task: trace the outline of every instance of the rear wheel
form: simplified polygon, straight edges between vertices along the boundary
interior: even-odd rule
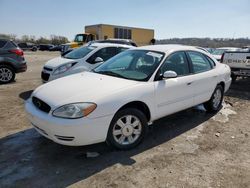
[[[146,135],[148,127],[147,122],[146,116],[140,111],[136,109],[130,108],[119,111],[119,112],[115,115],[110,125],[108,133],[107,142],[113,146],[118,149],[125,150],[130,149],[138,145],[143,139]]]
[[[222,104],[224,91],[222,86],[221,85],[217,85],[217,86],[214,91],[210,100],[205,103],[204,104],[205,109],[209,112],[218,112],[216,111],[220,110]]]
[[[13,69],[9,66],[5,65],[0,65],[0,84],[4,84],[12,82],[15,78],[15,73]]]
[[[232,82],[234,83],[236,81],[237,77],[235,74],[231,74]]]

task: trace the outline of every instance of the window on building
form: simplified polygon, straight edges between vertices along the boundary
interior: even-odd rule
[[[131,29],[123,28],[115,28],[114,31],[114,38],[123,39],[132,39],[132,34]]]

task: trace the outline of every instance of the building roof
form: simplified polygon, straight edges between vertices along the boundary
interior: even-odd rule
[[[93,25],[86,25],[85,28],[88,27],[104,26],[108,26],[120,28],[137,29],[141,29],[154,31],[154,29],[146,28],[135,27],[125,26],[118,25],[104,24],[95,24]]]

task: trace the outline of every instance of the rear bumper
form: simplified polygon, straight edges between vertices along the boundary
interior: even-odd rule
[[[21,66],[16,67],[16,72],[15,70],[16,73],[25,72],[27,70],[27,66],[26,62],[22,64],[19,65]]]
[[[248,68],[232,68],[231,66],[231,71],[233,75],[238,76],[243,76],[250,77],[250,67]]]

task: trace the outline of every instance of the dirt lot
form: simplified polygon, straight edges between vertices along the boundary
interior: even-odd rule
[[[60,54],[53,52],[27,52],[25,56],[28,63],[28,72],[17,75],[16,82],[8,85],[0,85],[0,187],[122,187],[222,187],[250,187],[250,79],[239,80],[234,84],[226,95],[223,109],[215,115],[205,113],[201,108],[196,107],[165,118],[155,122],[146,139],[140,146],[132,150],[124,152],[112,150],[103,143],[85,147],[67,147],[56,144],[40,136],[30,125],[25,116],[24,103],[34,89],[41,84],[40,73],[43,64],[48,60]],[[100,156],[93,158],[86,158],[86,152],[98,152]]]

